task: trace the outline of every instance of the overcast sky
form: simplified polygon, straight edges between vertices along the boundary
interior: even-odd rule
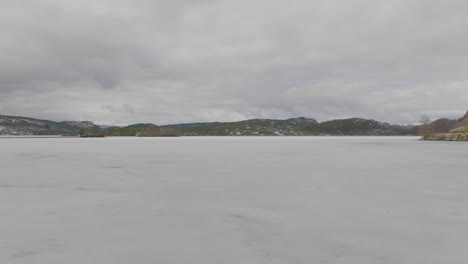
[[[422,113],[426,113],[433,117],[461,117],[468,108],[468,1],[435,0],[149,0],[1,0],[0,5],[0,114],[21,115],[54,120],[89,120],[102,124],[126,124],[140,122],[152,122],[158,124],[203,121],[230,121],[253,118],[283,118],[306,116],[322,121],[335,118],[362,117],[397,123],[417,122]]]

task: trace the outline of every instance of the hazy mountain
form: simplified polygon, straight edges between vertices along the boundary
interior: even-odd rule
[[[82,128],[90,130],[97,126],[97,125],[92,122],[88,121],[63,121],[58,123],[65,124],[70,125],[70,126],[78,128]]]
[[[407,130],[411,130],[415,129],[416,126],[412,125],[406,125],[392,124],[391,126],[398,129]]]

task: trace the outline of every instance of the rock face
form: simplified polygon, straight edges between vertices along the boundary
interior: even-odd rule
[[[462,118],[458,119],[456,125],[455,123],[454,128],[455,128],[461,127],[468,126],[468,111]]]
[[[467,112],[464,116],[464,117],[461,118],[463,119],[468,119],[468,110]]]
[[[436,141],[468,141],[468,126],[464,126],[466,127],[462,127],[454,129],[447,133],[441,133],[425,135],[425,136],[421,138],[421,140]]]

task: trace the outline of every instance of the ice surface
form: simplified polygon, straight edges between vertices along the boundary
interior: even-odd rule
[[[350,263],[361,264],[468,263],[468,144],[448,142],[420,142],[413,137],[183,137],[179,138],[0,138],[0,263],[25,264],[156,264],[277,264]]]

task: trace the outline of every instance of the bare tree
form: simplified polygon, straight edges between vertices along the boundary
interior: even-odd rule
[[[421,117],[420,121],[421,123],[421,130],[420,130],[423,135],[427,135],[432,133],[432,124],[430,118],[427,114],[423,114]]]

